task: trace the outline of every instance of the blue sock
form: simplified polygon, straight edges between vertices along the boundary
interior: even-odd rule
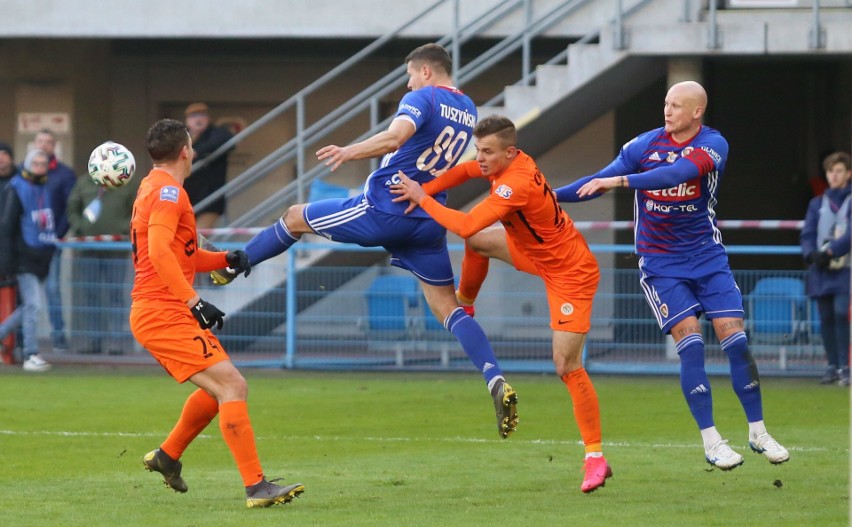
[[[465,313],[460,306],[452,312],[445,322],[445,326],[457,339],[470,359],[482,374],[488,384],[496,377],[502,376],[502,372],[498,364],[492,348],[484,332],[478,323]]]
[[[710,383],[704,365],[704,344],[700,335],[692,334],[681,340],[676,347],[678,353],[680,357],[681,367],[680,377],[682,390],[691,412],[700,430],[714,426],[712,406],[712,397]]]
[[[720,342],[722,348],[728,356],[730,364],[731,378],[733,388],[741,403],[745,412],[748,422],[754,422],[763,420],[762,401],[759,377],[756,364],[748,348],[747,338],[744,332],[740,331],[729,336]]]
[[[276,223],[266,228],[251,239],[244,249],[249,257],[250,264],[253,266],[282,253],[300,239],[293,236],[289,231],[284,223],[283,219],[279,219]]]

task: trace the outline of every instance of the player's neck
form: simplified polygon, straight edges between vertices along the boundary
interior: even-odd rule
[[[435,87],[439,87],[456,88],[452,78],[448,76],[434,79],[430,85]]]
[[[183,170],[175,164],[171,163],[156,163],[153,165],[153,169],[168,173],[176,182],[182,185],[186,178]]]
[[[699,132],[701,128],[701,124],[698,125],[682,131],[670,134],[671,137],[676,143],[681,144],[685,143],[695,137]]]

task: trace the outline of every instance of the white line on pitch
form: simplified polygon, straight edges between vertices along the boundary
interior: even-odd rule
[[[461,443],[519,443],[533,445],[575,446],[582,446],[582,442],[567,440],[524,439],[514,438],[507,440],[461,437],[430,438],[422,437],[385,437],[367,436],[363,437],[310,435],[302,436],[287,435],[283,436],[258,436],[256,440],[290,440],[299,441],[310,440],[334,442],[342,441],[351,442],[359,440],[369,442],[438,442]],[[130,438],[157,437],[165,437],[167,432],[96,432],[74,431],[27,431],[5,430],[0,429],[0,435],[23,436],[36,435],[70,437],[126,437]],[[603,445],[610,448],[670,448],[693,449],[702,447],[699,441],[693,444],[673,443],[650,443],[623,441],[605,441]],[[849,448],[809,447],[794,447],[787,446],[788,450],[804,452],[825,452],[832,451],[849,452]],[[215,439],[218,435],[202,434],[197,437],[203,439]]]

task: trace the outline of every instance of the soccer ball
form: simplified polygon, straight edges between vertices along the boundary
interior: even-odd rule
[[[116,142],[108,141],[93,149],[88,162],[88,169],[89,175],[96,184],[109,188],[118,188],[128,183],[135,173],[136,166],[134,157],[130,150]]]

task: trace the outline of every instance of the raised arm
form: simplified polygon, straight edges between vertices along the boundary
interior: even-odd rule
[[[387,131],[380,132],[363,141],[343,147],[332,145],[325,146],[316,152],[318,161],[325,160],[325,165],[330,167],[331,172],[335,170],[342,164],[348,161],[378,157],[382,155],[396,151],[415,133],[416,128],[413,122],[406,116],[399,116],[392,121]]]

